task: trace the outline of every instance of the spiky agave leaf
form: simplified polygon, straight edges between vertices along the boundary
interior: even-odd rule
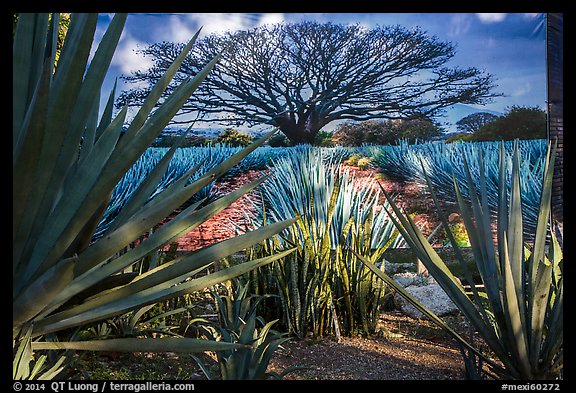
[[[455,180],[454,185],[458,202],[475,255],[475,261],[485,289],[483,294],[473,287],[472,298],[460,290],[453,275],[419,230],[408,217],[404,217],[386,194],[395,215],[394,220],[402,234],[432,275],[482,336],[502,364],[502,368],[449,329],[445,323],[399,288],[398,292],[422,310],[430,319],[449,332],[471,351],[484,358],[496,374],[503,378],[530,379],[554,379],[562,365],[562,325],[558,322],[562,320],[563,287],[562,272],[562,253],[554,234],[550,230],[549,216],[554,154],[549,145],[544,173],[539,218],[533,238],[532,252],[524,242],[523,233],[519,154],[516,143],[512,158],[512,180],[510,194],[505,186],[506,161],[502,159],[504,146],[500,145],[498,210],[497,244],[495,250],[482,159],[479,155],[480,181],[480,192],[474,193],[467,202],[463,197]],[[473,179],[466,162],[464,163],[468,185],[472,190],[477,179]],[[374,273],[393,286],[391,279],[383,273]],[[431,186],[432,195],[439,209],[436,196]],[[457,249],[456,241],[451,237],[452,246]],[[548,257],[544,252],[545,248],[550,249]],[[442,219],[447,231],[447,221]],[[472,285],[470,274],[466,274]],[[487,302],[479,299],[486,298]]]
[[[116,279],[118,287],[92,296],[75,305],[67,301],[99,284],[116,278],[118,273],[191,228],[216,214],[260,182],[255,182],[199,210],[197,205],[188,208],[138,246],[123,254],[119,252],[189,199],[205,186],[221,176],[267,140],[274,131],[210,169],[192,183],[188,183],[190,172],[185,174],[151,200],[147,198],[166,166],[168,157],[129,204],[127,213],[118,215],[116,223],[105,236],[90,242],[117,183],[157,136],[202,81],[218,59],[214,59],[198,74],[185,80],[152,112],[158,101],[190,50],[198,34],[193,37],[155,87],[122,137],[121,130],[126,114],[124,107],[114,118],[111,114],[112,93],[99,124],[96,117],[100,89],[126,20],[126,14],[115,15],[89,64],[88,60],[96,26],[97,14],[74,14],[55,73],[53,53],[58,15],[27,14],[20,18],[14,40],[13,68],[23,72],[15,73],[14,101],[13,224],[13,338],[28,341],[33,337],[124,313],[158,301],[210,286],[271,262],[287,254],[252,261],[186,282],[192,271],[207,261],[224,257],[273,235],[291,225],[294,220],[287,220],[175,260],[127,283]],[[35,349],[63,347],[80,349],[121,348],[128,351],[135,342],[108,341],[108,343],[33,343]],[[194,343],[181,339],[181,348],[199,349]],[[219,348],[216,343],[205,342],[202,349]],[[143,343],[148,348],[161,348],[162,343]]]

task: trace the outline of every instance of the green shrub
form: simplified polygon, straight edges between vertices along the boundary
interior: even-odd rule
[[[272,147],[287,147],[292,146],[291,142],[290,141],[284,134],[279,132],[271,137],[268,141],[268,145]]]
[[[359,169],[363,170],[367,169],[372,166],[372,162],[370,158],[366,157],[362,157],[357,161],[357,165]]]
[[[358,159],[359,161],[362,157],[362,155],[355,153],[351,155],[350,155],[348,159],[344,161],[345,164],[351,166],[357,166],[358,164]]]
[[[389,247],[396,245],[401,241],[384,209],[375,211],[378,194],[371,179],[357,180],[351,172],[337,170],[339,161],[325,160],[325,150],[309,148],[275,161],[271,178],[261,186],[263,202],[257,207],[258,215],[252,220],[255,228],[266,223],[282,220],[284,216],[298,214],[297,224],[283,232],[280,236],[250,249],[251,258],[265,256],[288,247],[297,247],[297,251],[278,263],[254,271],[250,276],[251,292],[259,294],[270,293],[278,296],[265,303],[273,318],[280,318],[291,333],[304,338],[309,332],[316,336],[347,334],[369,334],[374,332],[384,298],[387,294],[386,290],[358,260],[354,252],[361,253],[384,270],[382,254]]]
[[[231,146],[247,146],[251,143],[253,139],[250,135],[243,133],[231,128],[227,128],[214,139],[214,144],[223,144]]]
[[[276,320],[266,323],[263,318],[257,315],[257,306],[265,297],[254,295],[248,296],[247,287],[237,280],[232,282],[232,288],[227,288],[229,294],[225,295],[214,294],[218,316],[218,326],[209,326],[206,330],[208,335],[211,339],[231,343],[242,344],[243,347],[218,352],[216,361],[220,370],[220,376],[222,380],[248,380],[281,379],[288,373],[296,369],[298,367],[291,367],[279,374],[267,371],[268,366],[276,350],[281,344],[289,339],[286,334],[276,331],[271,327],[278,321]],[[196,358],[197,362],[201,367],[208,379],[215,379],[200,359]]]
[[[504,115],[484,125],[476,132],[472,135],[471,140],[478,141],[512,140],[517,139],[542,139],[546,138],[546,112],[538,107],[533,107],[511,106]]]

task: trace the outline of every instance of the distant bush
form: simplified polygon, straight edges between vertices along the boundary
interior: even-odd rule
[[[359,169],[364,170],[372,166],[372,162],[370,158],[366,157],[362,157],[364,158],[359,159],[357,163]]]
[[[441,135],[442,131],[441,127],[431,119],[425,117],[417,119],[389,120],[379,121],[373,120],[356,123],[344,123],[338,126],[333,134],[332,139],[334,143],[344,146],[360,146],[364,144],[381,145],[395,144],[400,140],[407,140],[410,144],[419,141],[425,141]]]
[[[231,146],[248,146],[253,140],[252,136],[245,133],[240,132],[232,128],[227,128],[212,141],[216,144],[225,144]]]
[[[363,156],[357,153],[353,153],[355,154],[350,155],[347,160],[344,161],[345,164],[351,166],[357,166],[358,164],[358,162],[362,157]]]
[[[473,134],[467,133],[457,133],[445,139],[445,143],[449,143],[463,141],[463,142],[467,141],[471,141],[473,137]]]
[[[532,107],[512,106],[503,116],[482,126],[478,131],[473,134],[470,140],[475,141],[509,140],[520,139],[546,139],[546,112],[538,107]]]
[[[496,120],[499,116],[486,112],[476,112],[464,117],[455,123],[458,131],[464,133],[468,133],[468,134],[477,132],[484,126],[488,123]]]
[[[314,144],[315,146],[326,147],[330,147],[334,146],[334,144],[332,138],[333,134],[330,132],[325,131],[321,130],[316,135],[314,140]]]

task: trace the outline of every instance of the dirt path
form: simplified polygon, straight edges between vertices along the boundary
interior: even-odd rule
[[[440,380],[464,380],[464,364],[458,347],[453,339],[448,336],[441,330],[427,321],[410,318],[395,311],[382,313],[378,334],[368,338],[358,337],[342,337],[339,344],[332,339],[311,340],[291,340],[284,344],[271,363],[269,371],[281,372],[289,366],[304,366],[309,368],[295,371],[284,377],[288,380]]]

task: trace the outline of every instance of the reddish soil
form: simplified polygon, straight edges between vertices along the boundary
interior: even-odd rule
[[[204,247],[229,238],[235,236],[233,228],[234,224],[242,228],[246,226],[246,220],[244,214],[251,212],[251,205],[248,198],[254,197],[250,194],[245,194],[225,209],[193,230],[178,239],[177,240],[179,251],[189,251]],[[244,185],[256,180],[262,176],[264,172],[258,171],[249,171],[239,176],[231,179],[217,181],[214,186],[217,194],[223,194],[235,190]]]

